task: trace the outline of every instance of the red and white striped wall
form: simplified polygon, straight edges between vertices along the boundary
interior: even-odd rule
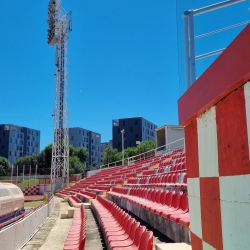
[[[193,121],[185,127],[186,150],[190,215],[190,223],[192,247],[193,250],[222,249],[232,250],[239,249],[249,249],[250,243],[250,162],[249,154],[250,130],[250,82],[247,83],[233,92]]]
[[[37,186],[33,186],[28,188],[22,189],[24,195],[26,196],[31,195],[35,195],[39,194],[39,185],[35,185]]]
[[[250,36],[250,23],[243,30],[225,50],[195,82],[178,101],[179,119],[179,124],[185,127],[186,159],[187,163],[188,186],[190,217],[191,240],[192,250],[211,250],[215,249],[222,250],[250,249],[250,149],[250,48],[249,44]]]

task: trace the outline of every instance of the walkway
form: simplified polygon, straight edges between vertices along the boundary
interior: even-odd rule
[[[68,203],[62,203],[60,202],[62,199],[55,196],[55,205],[50,217],[40,229],[33,237],[22,249],[25,250],[58,250],[63,249],[64,244],[66,240],[68,233],[72,223],[72,219],[60,219],[60,212],[63,211],[67,211],[68,205],[69,207]]]

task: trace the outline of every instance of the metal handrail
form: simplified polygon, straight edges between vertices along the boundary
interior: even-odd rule
[[[151,150],[146,151],[141,153],[124,159],[124,163],[125,162],[130,165],[132,163],[131,159],[136,158],[143,158],[141,157],[142,155],[144,159],[146,159],[145,156],[146,155],[148,156],[149,153],[154,152],[156,156],[157,151],[160,151],[160,149],[167,149],[169,152],[171,148],[171,145],[175,143],[184,140],[185,142],[185,140],[184,136],[183,138],[177,140],[162,146],[156,148]],[[103,169],[113,167],[122,166],[117,164],[120,163],[122,163],[122,160],[118,160],[120,161],[117,161],[103,165],[100,166],[100,169]],[[184,148],[184,152],[185,150],[185,143],[184,144],[174,149],[183,148]],[[150,157],[152,157],[151,155]]]

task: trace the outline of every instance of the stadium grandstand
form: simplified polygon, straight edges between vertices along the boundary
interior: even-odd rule
[[[108,163],[108,167],[101,167],[87,173],[87,177],[70,182],[69,173],[62,173],[67,167],[66,151],[58,149],[58,140],[54,140],[54,147],[57,151],[52,158],[52,171],[49,185],[54,187],[50,193],[46,194],[44,202],[25,212],[23,193],[12,184],[0,184],[0,250],[37,249],[42,250],[53,249],[74,250],[182,250],[243,250],[250,248],[250,218],[249,214],[250,204],[250,48],[250,21],[244,22],[245,27],[224,49],[195,57],[194,39],[209,35],[213,32],[194,37],[193,17],[242,2],[245,0],[228,0],[198,9],[193,7],[183,13],[186,41],[185,53],[187,65],[185,71],[187,89],[178,101],[179,126],[184,130],[183,144],[176,147],[170,147],[176,141],[126,159],[122,158],[122,164]],[[200,76],[196,78],[195,60],[221,53]],[[52,29],[49,44],[54,45],[59,40]],[[214,32],[215,33],[244,24],[240,23]],[[53,182],[57,177],[62,183]],[[52,8],[57,1],[51,0]],[[58,159],[62,165],[57,169]],[[8,200],[9,209],[6,209],[6,200]],[[61,110],[57,115],[62,117]],[[59,134],[57,128],[53,132]],[[51,28],[55,27],[52,21]]]
[[[83,203],[91,203],[91,209],[97,220],[103,236],[107,249],[142,249],[152,249],[153,245],[153,232],[149,230],[139,222],[135,220],[135,217],[140,219],[165,236],[175,242],[181,242],[190,244],[189,231],[190,224],[188,203],[187,182],[186,155],[182,147],[167,154],[163,154],[139,161],[134,162],[133,164],[104,169],[99,172],[72,185],[57,193],[57,195],[63,198],[67,198],[69,203],[72,207],[76,207]],[[76,242],[74,237],[66,240],[64,249],[72,249],[67,246]],[[84,244],[86,234],[78,238],[76,245]]]

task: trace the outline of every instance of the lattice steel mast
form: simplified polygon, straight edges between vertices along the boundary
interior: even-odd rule
[[[52,189],[55,190],[63,187],[69,184],[69,142],[68,119],[68,34],[72,29],[72,13],[67,13],[61,5],[61,0],[50,0],[48,11],[48,18],[47,22],[49,27],[48,32],[48,43],[51,47],[56,45],[56,58],[55,63],[57,68],[56,75],[55,105],[54,110],[53,144],[52,148],[51,179]]]

